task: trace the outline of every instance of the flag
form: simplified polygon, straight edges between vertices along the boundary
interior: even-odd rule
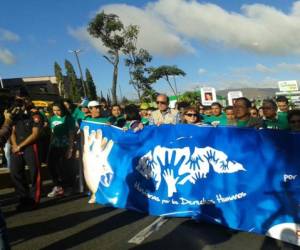
[[[300,239],[297,235],[300,229],[300,181],[299,177],[300,171],[299,151],[300,145],[300,134],[285,131],[229,127],[201,127],[184,124],[174,125],[148,126],[141,131],[125,131],[111,126],[89,122],[83,122],[81,126],[84,138],[83,157],[84,173],[87,185],[91,191],[91,203],[95,202],[133,210],[158,216],[179,217],[191,217],[223,225],[234,229],[263,234],[295,244],[300,246]]]

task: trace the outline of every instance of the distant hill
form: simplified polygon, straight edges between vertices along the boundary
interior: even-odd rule
[[[217,90],[217,95],[223,96],[227,98],[227,93],[230,91],[242,91],[243,95],[244,96],[250,99],[263,99],[270,98],[275,96],[275,93],[279,91],[277,88],[237,88],[235,89],[229,89],[221,90]]]

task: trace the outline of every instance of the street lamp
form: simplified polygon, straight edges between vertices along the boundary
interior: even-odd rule
[[[4,87],[3,81],[1,75],[0,78],[1,88],[5,88]]]
[[[78,49],[76,50],[69,50],[70,53],[74,53],[76,58],[77,63],[79,68],[81,78],[81,82],[83,89],[85,98],[86,96],[87,98],[87,92],[85,84],[83,80],[83,76],[79,60],[78,53],[79,53],[83,50]]]

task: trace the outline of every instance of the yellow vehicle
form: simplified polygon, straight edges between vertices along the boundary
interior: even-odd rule
[[[51,107],[54,102],[52,101],[35,100],[34,100],[31,102],[34,104],[36,108],[40,110],[42,109],[43,112],[48,119],[50,115],[50,111]]]
[[[36,106],[34,107],[41,108],[49,108],[53,103],[53,101],[47,101],[37,100],[33,100],[32,103]]]

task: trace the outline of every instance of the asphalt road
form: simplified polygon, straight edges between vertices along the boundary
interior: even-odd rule
[[[10,243],[13,250],[22,249],[30,250],[41,249],[98,249],[105,250],[140,249],[171,250],[218,249],[243,250],[268,249],[272,250],[281,249],[300,249],[294,246],[262,236],[243,232],[235,232],[220,226],[204,223],[199,223],[192,220],[181,218],[170,218],[165,220],[131,211],[116,209],[99,205],[91,205],[87,203],[88,197],[84,195],[74,195],[58,199],[53,199],[43,198],[40,207],[36,210],[28,212],[16,213],[15,208],[16,204],[11,189],[0,190],[0,199],[3,203],[2,207],[7,223]],[[151,225],[154,221],[159,222],[154,225]]]

